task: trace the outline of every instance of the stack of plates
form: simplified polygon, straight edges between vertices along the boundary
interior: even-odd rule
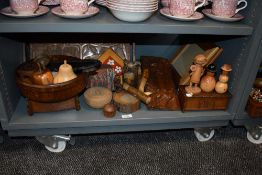
[[[131,22],[136,22],[143,21],[149,18],[154,12],[158,10],[158,0],[106,0],[106,5],[110,10],[115,17],[121,20]]]
[[[96,0],[95,2],[100,5],[105,6],[106,6],[106,0]]]
[[[41,3],[44,5],[59,5],[60,4],[60,0],[45,0]]]

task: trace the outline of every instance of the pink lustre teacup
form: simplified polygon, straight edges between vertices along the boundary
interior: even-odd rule
[[[60,0],[60,4],[61,8],[66,14],[71,15],[79,15],[84,14],[87,10],[88,12],[88,9],[91,3],[92,3],[96,0],[90,0],[88,3],[88,0]]]
[[[206,0],[203,0],[200,4],[199,2],[198,4],[199,0],[170,0],[169,9],[171,15],[173,16],[182,17],[186,18],[192,16],[198,8],[202,7],[206,2]]]
[[[10,0],[10,6],[12,10],[18,14],[23,15],[30,15],[34,13],[39,7],[39,3],[38,0]]]
[[[226,17],[231,17],[235,15],[239,11],[247,7],[247,1],[245,0],[212,0],[212,13],[217,16]],[[244,3],[246,4],[243,7],[237,8],[238,5],[243,2]]]
[[[161,5],[164,7],[169,7],[170,1],[171,0],[161,0]]]

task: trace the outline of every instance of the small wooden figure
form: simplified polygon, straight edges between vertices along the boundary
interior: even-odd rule
[[[217,93],[225,93],[228,89],[228,85],[227,83],[229,78],[228,73],[232,71],[232,69],[231,65],[227,64],[225,64],[221,67],[222,71],[222,72],[220,76],[219,77],[219,81],[216,83],[215,90]]]
[[[214,64],[210,64],[207,68],[206,73],[206,75],[202,77],[200,84],[200,87],[202,91],[207,92],[211,92],[215,89],[216,81],[215,77],[214,77],[216,70],[216,66]]]
[[[207,61],[206,57],[202,54],[199,54],[195,56],[194,61],[194,65],[191,65],[190,69],[192,72],[190,74],[190,82],[189,86],[186,86],[185,89],[188,94],[197,94],[201,92],[201,90],[199,86],[201,76],[202,76],[204,72],[204,68],[203,67],[207,62]]]

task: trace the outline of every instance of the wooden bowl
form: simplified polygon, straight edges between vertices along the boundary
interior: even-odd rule
[[[43,103],[52,102],[58,102],[62,101],[78,96],[85,88],[85,78],[83,74],[79,74],[76,78],[66,82],[56,84],[46,85],[35,85],[21,80],[21,79],[17,78],[16,80],[17,84],[21,91],[22,95],[30,100],[38,102],[45,102]]]
[[[36,65],[32,60],[22,63],[16,70],[16,80],[17,84],[20,89],[23,96],[27,98],[27,100],[44,103],[51,103],[64,101],[78,96],[85,88],[86,84],[85,81],[85,77],[83,73],[81,73],[77,74],[77,77],[69,81],[61,83],[46,85],[37,85],[33,83],[32,84],[31,78],[34,71],[38,70],[37,66],[34,65]],[[58,69],[59,65],[54,64],[59,61],[61,62],[64,60],[80,60],[77,58],[68,56],[60,55],[56,55],[54,56],[48,56],[49,62],[51,66],[50,70],[53,71],[56,69]]]

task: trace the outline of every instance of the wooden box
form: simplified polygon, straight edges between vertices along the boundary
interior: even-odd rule
[[[185,86],[179,86],[179,89],[178,94],[182,111],[197,110],[226,110],[228,105],[229,99],[231,98],[231,94],[228,92],[227,92],[223,94],[219,94],[214,91],[209,93],[203,92],[196,94],[191,97],[187,97],[186,95]]]
[[[262,117],[262,102],[255,101],[253,98],[249,97],[248,103],[247,106],[247,111],[250,117],[256,118],[258,117]]]
[[[172,110],[180,110],[179,99],[178,100],[177,90],[179,78],[179,76],[167,59],[159,57],[147,56],[142,56],[140,60],[141,60],[141,65],[142,71],[148,70],[149,74],[144,88],[145,92],[147,92],[151,93],[150,98],[151,96],[151,101],[146,105],[149,109]]]

